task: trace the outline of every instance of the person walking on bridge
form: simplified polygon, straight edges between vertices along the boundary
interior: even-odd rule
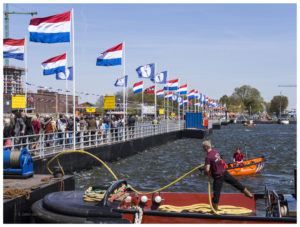
[[[230,184],[234,187],[239,190],[243,193],[249,198],[253,198],[252,194],[248,191],[248,189],[244,186],[235,178],[227,171],[222,163],[221,158],[218,152],[217,151],[212,149],[210,141],[206,140],[202,142],[203,151],[208,153],[207,154],[205,161],[205,171],[208,176],[211,175],[214,180],[213,183],[213,195],[212,204],[214,209],[217,210],[220,197],[220,195],[222,187],[224,181]]]

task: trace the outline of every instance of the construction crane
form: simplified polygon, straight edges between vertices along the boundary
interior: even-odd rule
[[[5,17],[5,38],[9,38],[9,14],[30,14],[32,16],[37,14],[37,12],[21,12],[9,11],[9,8],[7,3],[6,6],[4,13]],[[9,65],[9,60],[7,57],[5,60],[5,65]]]
[[[278,85],[278,87],[296,87],[298,85]]]

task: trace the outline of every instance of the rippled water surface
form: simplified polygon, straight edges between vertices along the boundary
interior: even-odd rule
[[[208,136],[212,143],[214,149],[218,150],[226,162],[231,162],[234,150],[236,146],[241,146],[242,152],[246,155],[244,148],[245,143],[248,158],[254,158],[264,155],[267,161],[262,172],[256,175],[248,176],[241,176],[237,178],[254,193],[263,193],[265,184],[271,189],[275,189],[279,193],[294,193],[294,170],[296,167],[296,125],[257,125],[254,127],[245,127],[240,124],[231,124],[226,126],[222,126],[221,130],[213,130],[212,134]],[[202,151],[201,144],[203,140],[197,139],[181,139],[159,146],[151,148],[133,156],[111,163],[107,163],[110,167],[120,179],[124,179],[136,189],[144,191],[151,191],[163,187],[195,167],[203,163],[205,159],[205,153]],[[82,190],[91,185],[95,185],[114,180],[110,173],[103,167],[99,166],[87,171],[75,172],[76,180],[76,188]],[[197,171],[167,189],[166,191],[179,192],[199,192],[203,193],[207,192],[207,177],[199,174],[201,172]],[[225,183],[222,190],[224,192],[237,192],[235,189]]]

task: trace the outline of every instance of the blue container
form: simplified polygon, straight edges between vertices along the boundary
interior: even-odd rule
[[[203,115],[202,117],[202,112],[198,113],[186,113],[186,123],[185,127],[187,128],[204,129],[204,125],[203,127],[202,122]]]

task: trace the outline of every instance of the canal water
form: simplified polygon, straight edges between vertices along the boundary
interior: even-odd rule
[[[226,126],[222,126],[221,130],[213,130],[213,133],[206,138],[212,141],[213,148],[219,151],[226,163],[232,162],[232,157],[236,146],[240,146],[242,151],[249,159],[264,156],[266,160],[265,166],[262,172],[258,174],[250,176],[239,176],[238,179],[243,184],[253,193],[264,193],[264,187],[266,184],[270,190],[274,189],[279,193],[294,193],[294,170],[296,167],[296,124],[282,125],[275,124],[269,125],[263,124],[252,127],[246,127],[241,124],[231,124]],[[136,189],[142,191],[152,191],[163,187],[205,161],[205,154],[202,150],[201,144],[203,140],[197,139],[180,139],[160,146],[154,147],[138,154],[112,163],[107,163],[119,179],[125,179],[132,186]],[[105,183],[114,180],[110,173],[99,163],[99,166],[87,171],[75,172],[76,186],[76,190],[84,190],[90,186]],[[192,192],[207,193],[207,177],[196,171],[179,182],[168,188],[164,191],[177,192]],[[224,183],[222,191],[225,192],[238,192],[228,184]]]

